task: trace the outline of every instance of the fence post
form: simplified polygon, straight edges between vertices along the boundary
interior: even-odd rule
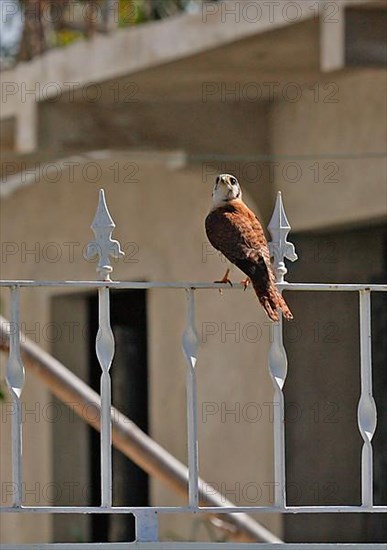
[[[283,319],[281,313],[280,320],[273,325],[272,338],[268,360],[269,372],[273,382],[274,390],[273,414],[274,418],[274,502],[277,507],[286,508],[286,473],[285,450],[285,410],[283,388],[287,374],[287,357],[283,342]],[[284,260],[286,258],[294,262],[298,258],[293,244],[287,241],[287,236],[291,228],[286,216],[283,205],[281,192],[278,192],[273,214],[268,227],[272,240],[269,244],[269,248],[273,262],[277,283],[284,283],[284,277],[287,271]]]
[[[100,384],[101,392],[101,505],[105,507],[112,507],[112,431],[111,412],[111,380],[109,372],[114,355],[115,347],[114,337],[110,322],[110,291],[108,287],[98,288],[99,304],[99,327],[96,339],[96,352],[102,371]],[[98,278],[103,281],[110,281],[110,275],[113,269],[110,262],[110,256],[117,258],[125,254],[121,251],[119,242],[111,238],[112,232],[115,226],[106,205],[104,192],[101,188],[99,195],[99,201],[96,213],[91,226],[96,239],[88,244],[85,253],[86,259],[91,259],[98,255],[99,259],[97,269]]]
[[[186,375],[187,411],[187,428],[188,450],[189,484],[189,505],[195,509],[198,505],[199,500],[198,477],[198,445],[197,422],[197,394],[196,373],[195,368],[197,359],[198,343],[198,338],[195,327],[195,313],[194,290],[190,288],[187,292],[187,316],[186,327],[183,336],[182,346],[187,368]]]
[[[372,369],[371,340],[371,303],[370,290],[361,290],[359,294],[360,336],[360,357],[361,379],[361,395],[358,406],[358,422],[359,430],[363,439],[361,475],[362,479],[362,505],[366,507],[372,507],[373,503],[373,456],[372,439],[376,429],[377,419],[377,414],[376,407],[372,392]]]
[[[20,507],[22,503],[22,425],[21,402],[21,394],[24,386],[25,378],[25,372],[20,353],[20,290],[18,286],[11,287],[11,312],[10,335],[10,349],[7,367],[6,381],[11,393],[12,399],[12,467],[13,493],[13,506]]]

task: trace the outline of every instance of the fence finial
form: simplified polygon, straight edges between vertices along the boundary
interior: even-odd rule
[[[285,258],[293,262],[298,259],[294,245],[286,240],[288,234],[291,228],[285,213],[283,205],[281,191],[278,191],[274,210],[271,220],[267,226],[273,240],[268,244],[271,256],[273,259],[274,268],[278,284],[279,283],[283,283],[287,270],[284,261]]]
[[[107,208],[105,197],[104,190],[100,188],[98,207],[93,221],[91,227],[95,235],[95,240],[88,243],[85,253],[85,259],[92,259],[99,255],[99,261],[96,269],[100,280],[106,281],[110,281],[110,274],[113,270],[109,256],[116,258],[124,255],[119,242],[111,238],[112,232],[116,226]]]

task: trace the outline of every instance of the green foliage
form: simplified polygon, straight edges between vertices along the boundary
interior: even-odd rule
[[[10,66],[18,61],[28,61],[54,47],[64,47],[77,41],[90,38],[97,33],[112,29],[109,19],[112,15],[109,7],[108,0],[97,0],[97,4],[91,0],[74,0],[70,12],[66,8],[66,4],[61,0],[42,0],[42,4],[37,4],[32,0],[14,0],[20,11],[13,16],[3,21],[8,30],[14,28],[8,32],[9,39],[7,44],[0,43],[0,67]],[[190,11],[195,2],[199,4],[204,0],[118,0],[118,13],[114,13],[114,20],[113,27],[124,28],[150,21],[161,20],[185,11]],[[85,14],[83,21],[76,20],[68,14],[84,14],[89,12],[84,8],[90,8],[92,13],[97,15],[96,19],[88,18]],[[43,17],[47,10],[51,10],[54,18]],[[23,18],[23,24],[16,28],[16,24]],[[25,16],[21,19],[20,10],[24,10]],[[38,5],[43,9],[36,12]]]
[[[68,29],[64,29],[62,30],[58,30],[55,34],[55,46],[62,47],[66,46],[78,40],[85,38],[85,34],[81,32]]]
[[[131,25],[138,24],[143,22],[147,20],[146,14],[146,10],[143,1],[129,0],[119,0],[118,15],[118,28],[126,27]]]

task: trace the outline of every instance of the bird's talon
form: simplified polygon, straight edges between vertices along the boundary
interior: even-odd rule
[[[224,276],[221,280],[214,281],[214,283],[219,284],[230,284],[230,287],[234,286],[233,285],[231,281],[228,277],[230,271],[228,268]],[[219,289],[219,290],[222,295],[222,289]]]
[[[246,278],[242,280],[241,283],[244,287],[244,290],[245,292],[250,283],[250,279],[248,278]]]

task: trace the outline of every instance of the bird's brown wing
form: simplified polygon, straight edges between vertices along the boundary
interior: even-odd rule
[[[207,216],[205,224],[208,238],[212,245],[218,250],[230,261],[236,265],[247,275],[251,278],[255,277],[259,273],[264,279],[272,280],[272,272],[270,262],[270,257],[265,236],[261,224],[255,215],[240,201],[234,201],[222,207],[215,209]]]

